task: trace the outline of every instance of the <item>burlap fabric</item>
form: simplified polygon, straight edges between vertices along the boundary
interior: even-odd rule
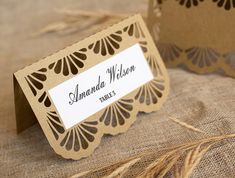
[[[5,0],[0,2],[0,54],[1,58],[0,63],[0,80],[1,84],[0,93],[0,177],[68,177],[80,172],[90,170],[109,165],[137,154],[149,150],[159,150],[183,143],[206,137],[207,135],[194,132],[182,127],[168,118],[173,117],[196,127],[210,135],[217,135],[229,133],[235,133],[235,80],[231,78],[215,74],[205,75],[199,75],[191,73],[178,69],[168,69],[171,82],[171,90],[167,101],[160,110],[150,114],[140,114],[137,120],[133,125],[126,133],[115,136],[104,136],[100,145],[90,157],[76,161],[66,160],[55,154],[49,145],[43,133],[38,124],[30,128],[19,135],[16,135],[15,127],[12,76],[13,72],[35,61],[68,45],[77,41],[92,32],[88,30],[82,31],[77,31],[71,34],[60,34],[54,33],[37,36],[30,35],[47,24],[65,18],[60,16],[52,11],[56,8],[67,8],[74,9],[78,8],[91,10],[96,9],[102,9],[111,10],[119,12],[140,11],[147,9],[147,3],[145,0],[131,1],[106,0],[98,1],[93,0],[88,2],[82,1],[32,1],[28,0],[24,1],[9,1]],[[204,157],[193,173],[192,177],[235,177],[235,146],[234,139],[230,139],[215,145]],[[135,177],[149,162],[153,158],[149,158],[144,161],[135,165],[130,171],[126,173],[125,177]],[[94,177],[102,176],[109,172],[113,167],[109,167],[89,176]]]

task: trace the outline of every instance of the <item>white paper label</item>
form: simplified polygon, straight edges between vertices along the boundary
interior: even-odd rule
[[[66,129],[67,129],[75,125],[104,108],[141,86],[146,83],[153,79],[153,75],[139,44],[135,44],[119,53],[104,61],[96,65],[68,80],[60,84],[53,88],[48,91],[51,98]]]

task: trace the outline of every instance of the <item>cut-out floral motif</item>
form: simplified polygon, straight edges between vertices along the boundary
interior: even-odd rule
[[[67,131],[62,135],[62,139],[60,143],[60,146],[65,148],[65,149],[69,151],[70,150],[76,151],[76,152],[82,149],[84,150],[88,148],[90,143],[94,141],[95,140],[95,136],[98,131],[97,127],[98,123],[97,121],[85,121],[70,129]]]
[[[47,113],[47,121],[49,125],[56,140],[60,140],[60,146],[64,147],[67,150],[79,151],[81,149],[87,149],[89,145],[89,143],[93,142],[95,139],[95,134],[96,134],[98,130],[96,126],[98,125],[98,121],[85,121],[79,124],[71,129],[65,130],[64,127],[55,111],[50,111],[52,112]]]
[[[43,103],[45,103],[43,104],[47,107],[50,107],[51,106],[51,102],[48,96],[48,94],[45,90],[38,99],[38,102]]]
[[[139,23],[135,22],[137,23],[134,23],[124,28],[123,31],[128,33],[129,36],[135,36],[137,38],[142,38],[140,37],[144,38],[145,36],[141,28]]]
[[[217,62],[218,58],[219,58],[220,54],[213,49],[211,48],[206,48],[195,47],[187,49],[185,51],[187,55],[187,58],[195,65],[199,66],[200,68],[207,67],[211,66],[212,65]]]
[[[147,45],[147,41],[140,41],[139,43],[141,48],[144,53],[146,53],[148,50]]]
[[[146,105],[155,104],[159,101],[157,100],[162,97],[164,89],[165,89],[164,82],[164,80],[160,79],[154,79],[149,82],[141,87],[140,88],[136,95],[135,94],[135,99],[139,101],[141,104],[145,103]]]
[[[162,76],[162,72],[158,64],[155,56],[151,55],[147,57],[147,60],[151,69],[152,72],[155,77]]]
[[[112,55],[116,52],[114,51],[120,48],[120,44],[119,44],[122,40],[121,33],[122,35],[122,31],[116,31],[116,32],[105,37],[99,40],[98,40],[94,43],[91,44],[87,47],[90,49],[92,49],[95,54],[101,54],[102,56],[111,55]]]
[[[47,70],[46,68],[43,68],[26,76],[25,79],[31,90],[34,96],[40,95],[39,94],[41,90],[42,90],[44,86],[43,85],[43,81],[44,83],[47,79],[47,78],[46,74]],[[45,91],[39,96],[38,101],[38,102],[43,103],[46,107],[50,107],[51,106],[51,102],[46,92]]]
[[[159,23],[155,22],[152,26],[152,31],[151,31],[153,36],[154,42],[157,43],[159,39],[160,30],[159,26],[161,25]]]
[[[124,125],[126,119],[130,118],[131,114],[130,113],[133,109],[132,102],[133,104],[133,100],[131,99],[122,99],[118,101],[106,108],[104,112],[100,118],[99,117],[100,122],[105,122],[103,123],[107,126],[111,125],[109,126],[115,127],[119,125]]]
[[[25,79],[27,82],[34,96],[36,96],[38,94],[38,90],[42,90],[43,88],[43,82],[46,81],[47,77],[46,76],[47,69],[45,68],[43,68],[26,76]]]
[[[189,8],[193,6],[198,6],[200,2],[203,2],[205,0],[175,0],[180,2],[179,3],[179,4],[184,6],[188,8]]]
[[[216,3],[219,8],[224,8],[226,10],[230,10],[234,8],[235,8],[235,0],[210,0],[215,3]],[[194,7],[200,5],[198,4],[202,2],[205,0],[175,0],[179,2],[179,6],[180,5],[184,6],[188,8]],[[155,0],[156,4],[161,5],[162,5],[165,0]],[[159,6],[153,6],[156,8]]]
[[[60,120],[55,111],[50,111],[52,112],[47,113],[47,119],[48,119],[47,121],[51,129],[56,140],[58,140],[59,136],[65,132],[64,126],[63,125]]]
[[[61,72],[64,76],[68,76],[71,73],[75,75],[76,74],[80,71],[78,71],[79,68],[83,68],[84,64],[84,62],[83,61],[87,59],[87,57],[85,53],[88,50],[85,48],[83,48],[66,56],[53,63],[48,66],[50,68],[48,69],[53,69],[56,74],[60,74]]]
[[[179,47],[174,44],[168,44],[158,43],[157,46],[160,54],[164,62],[168,62],[173,61],[177,58],[179,58],[180,55],[183,50],[179,48]]]
[[[159,24],[164,20],[163,16],[157,17],[154,12],[160,11],[161,12],[163,8],[167,8],[170,6],[166,2],[166,0],[153,0],[155,1],[150,1],[148,23],[149,21],[149,28],[163,60],[167,67],[174,67],[179,66],[184,68],[184,67],[188,69],[197,73],[209,73],[217,71],[222,69],[226,75],[234,77],[235,75],[234,66],[235,68],[235,63],[233,59],[233,52],[224,53],[224,49],[220,50],[220,46],[211,44],[207,48],[200,46],[196,46],[200,49],[193,49],[196,47],[187,42],[183,44],[180,39],[178,43],[161,43],[165,41],[162,37],[159,43]],[[222,7],[218,10],[233,10],[235,7],[235,0],[213,0],[206,2],[212,4],[201,4],[207,1],[198,1],[179,0],[171,2],[180,5],[184,5],[183,7],[187,8],[186,6],[187,2],[190,6],[199,5],[196,7],[200,9],[200,5],[205,5],[209,7]],[[193,34],[197,32],[192,32],[191,37]],[[183,13],[185,9],[181,9]],[[169,37],[165,40],[169,41]],[[188,44],[184,48],[184,44]],[[186,9],[186,14],[189,11]],[[215,48],[212,46],[218,46]],[[235,51],[232,48],[231,51]],[[228,11],[224,13],[229,13]],[[164,6],[166,3],[166,7]]]
[[[217,6],[220,7],[224,7],[225,10],[231,10],[229,9],[235,8],[235,0],[213,0],[213,2],[217,3]]]
[[[226,63],[230,65],[231,67],[235,69],[235,51],[230,51],[232,52],[229,52],[223,55],[224,58]]]

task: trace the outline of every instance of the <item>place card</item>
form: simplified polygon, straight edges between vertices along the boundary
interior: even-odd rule
[[[66,129],[67,129],[77,124],[100,110],[104,108],[146,83],[153,79],[153,75],[149,66],[146,60],[139,44],[138,43],[102,62],[98,64],[84,72],[71,79],[66,81],[51,89],[48,92],[51,98]],[[90,106],[92,102],[94,105]],[[84,109],[77,109],[82,108]]]
[[[174,67],[178,66],[189,69],[191,71],[202,74],[214,72],[219,72],[235,78],[235,40],[234,36],[235,32],[235,0],[156,0],[149,0],[148,21],[148,26],[158,48],[163,60],[168,67]]]
[[[54,151],[65,158],[78,159],[90,155],[99,144],[101,139],[104,134],[109,134],[113,135],[125,132],[133,123],[136,119],[137,112],[151,112],[159,109],[166,99],[169,89],[169,81],[166,69],[146,27],[140,15],[136,15],[127,19],[60,51],[14,73],[14,82],[15,104],[17,128],[19,133],[35,123],[37,119],[47,138]]]

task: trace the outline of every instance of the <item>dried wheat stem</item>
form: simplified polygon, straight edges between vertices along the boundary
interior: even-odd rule
[[[101,24],[105,22],[115,21],[123,19],[131,15],[131,13],[126,14],[124,13],[115,13],[107,11],[102,10],[98,11],[92,11],[78,10],[60,9],[56,9],[55,11],[65,16],[66,18],[61,21],[56,22],[48,25],[43,28],[37,32],[32,34],[31,36],[37,36],[48,33],[55,32],[64,32],[64,34],[69,34],[73,32],[80,31],[85,31],[96,25]]]
[[[166,164],[166,167],[162,167],[164,168],[159,172],[161,173],[157,173],[157,177],[159,178],[163,178],[172,168],[176,163],[180,157],[180,154],[179,154],[175,156],[174,155],[173,159]],[[156,173],[155,174],[156,176]]]
[[[229,134],[227,135],[221,135],[215,136],[204,138],[190,142],[185,144],[181,144],[177,146],[174,146],[170,148],[166,148],[165,150],[170,150],[181,149],[185,149],[187,150],[192,148],[196,146],[196,145],[209,143],[213,142],[214,143],[220,141],[224,139],[233,138],[235,137],[235,134]],[[163,148],[162,152],[164,150]]]
[[[108,165],[95,169],[91,171],[92,170],[81,172],[83,173],[75,174],[75,175],[79,175],[81,174],[82,176],[90,173],[98,172],[100,170],[107,169],[105,168],[112,167],[118,167],[118,168],[125,164],[129,165],[127,164],[129,163],[133,163],[132,166],[134,163],[133,159],[134,160],[136,160],[136,162],[140,160],[142,156],[143,158],[144,154],[139,154],[131,157],[130,157],[127,159],[117,162],[113,164]],[[74,175],[72,177],[68,177],[70,178],[76,178],[74,177],[73,177]],[[130,164],[129,168],[131,166]]]
[[[68,27],[68,24],[64,22],[57,22],[50,24],[46,26],[38,31],[30,35],[33,36],[37,36],[47,33],[55,32],[64,30],[65,29]]]
[[[201,144],[195,148],[189,151],[185,158],[183,167],[181,169],[177,169],[175,174],[175,178],[189,178],[195,168],[199,163],[204,155],[210,148],[212,144],[204,148],[200,151],[201,147]]]
[[[170,152],[163,155],[159,158],[154,161],[137,177],[140,178],[149,178],[156,177],[160,178],[164,176],[175,164],[179,158],[181,154],[176,154],[177,150],[174,150]]]
[[[91,171],[85,171],[74,175],[68,178],[78,178],[86,175]]]
[[[165,166],[168,159],[171,159],[172,155],[172,151],[171,153],[168,153],[163,155],[159,158],[151,163],[146,169],[145,167],[145,171],[143,171],[140,175],[139,174],[137,178],[144,178],[153,177],[155,173],[156,172],[157,172]]]
[[[191,142],[184,144],[161,150],[155,151],[149,151],[141,153],[125,160],[118,162],[114,164],[99,168],[93,171],[91,171],[88,173],[98,172],[98,171],[106,168],[115,166],[120,167],[120,164],[123,165],[128,162],[135,159],[140,159],[146,156],[154,154],[157,152],[168,151],[158,158],[146,168],[144,172],[142,172],[139,176],[139,178],[143,178],[145,174],[146,175],[150,176],[151,175],[158,175],[159,177],[163,177],[175,164],[178,159],[178,156],[181,156],[183,152],[193,149],[196,149],[193,151],[189,151],[191,157],[186,159],[186,164],[191,163],[191,167],[185,170],[189,170],[185,173],[182,172],[183,175],[188,176],[196,166],[199,162],[204,154],[210,147],[213,144],[224,139],[230,138],[234,138],[235,134],[230,134],[226,135],[222,135],[205,138]],[[199,148],[204,144],[210,143],[210,146],[206,148],[199,152]],[[179,168],[175,175],[179,178],[181,175],[181,171],[180,173]],[[152,172],[148,174],[147,173],[150,169]],[[190,160],[194,160],[193,162]]]
[[[61,9],[56,9],[55,11],[64,15],[76,17],[90,17],[92,18],[97,17],[101,17],[106,16],[112,18],[123,18],[127,17],[131,15],[129,12],[128,14],[122,13],[115,13],[103,10],[95,11],[78,10]]]
[[[178,149],[171,151],[170,152],[163,155],[148,166],[138,177],[139,178],[153,178],[157,177],[158,178],[162,178],[171,170],[174,165],[176,165],[177,160],[181,157],[182,153],[186,151],[187,149],[178,148]],[[184,165],[182,169],[178,169],[176,173],[175,172],[176,178],[187,178],[190,176],[194,169],[199,163],[203,156],[209,149],[213,143],[212,143],[207,147],[200,151],[201,146],[201,142],[200,144],[190,150],[186,156],[185,160],[184,161]]]
[[[188,124],[177,119],[172,117],[170,117],[171,120],[180,125],[181,125],[181,126],[193,131],[201,133],[205,133],[205,132],[199,129],[194,127],[194,126]]]
[[[131,160],[124,164],[119,167],[113,171],[110,175],[104,177],[107,178],[118,178],[123,176],[128,170],[128,169],[138,161],[140,160],[140,158],[136,158],[136,159]]]
[[[78,19],[75,21],[62,21],[53,23],[46,26],[37,32],[32,34],[31,36],[36,36],[43,35],[43,34],[55,32],[63,34],[70,34],[79,31],[86,31],[87,29],[91,29],[92,27],[96,27],[98,23],[99,24],[100,24],[106,21],[107,21],[107,17],[99,17],[101,18],[96,18],[88,20],[83,20],[81,23],[80,19]]]

